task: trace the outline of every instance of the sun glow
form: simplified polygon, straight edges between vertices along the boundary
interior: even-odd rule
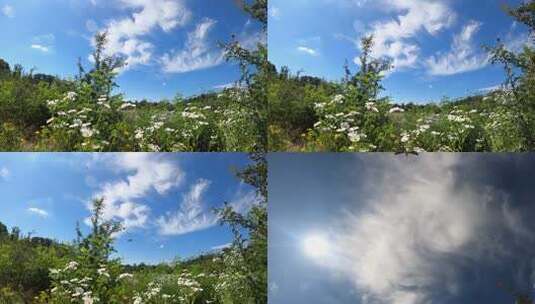
[[[317,258],[317,259],[326,257],[329,253],[330,249],[330,246],[327,238],[321,235],[309,235],[304,239],[303,244],[303,249],[305,254],[313,258]]]

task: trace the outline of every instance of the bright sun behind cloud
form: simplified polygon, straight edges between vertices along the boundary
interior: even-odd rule
[[[303,242],[303,247],[304,253],[308,256],[312,258],[319,259],[324,258],[329,255],[330,249],[330,244],[325,236],[316,234],[313,234],[306,237]]]

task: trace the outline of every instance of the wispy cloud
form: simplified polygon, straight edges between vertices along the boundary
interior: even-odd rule
[[[157,222],[161,235],[181,235],[209,228],[217,224],[219,219],[215,212],[210,208],[205,200],[205,195],[211,184],[209,180],[201,179],[192,185],[189,191],[183,196],[178,208],[175,212],[169,212],[164,216],[159,217]],[[247,212],[256,204],[258,204],[259,200],[255,191],[245,189],[242,183],[229,203],[229,205],[236,212],[243,214]]]
[[[481,48],[475,45],[474,41],[474,36],[479,30],[482,24],[472,20],[465,25],[460,33],[456,34],[453,39],[453,43],[450,51],[444,54],[438,54],[427,59],[426,63],[429,75],[439,76],[452,75],[477,70],[485,67],[488,63],[489,55],[484,52]]]
[[[49,215],[50,214],[46,211],[45,210],[33,207],[31,207],[26,210],[31,213],[41,217],[43,218],[47,218]]]
[[[33,49],[35,49],[45,53],[48,53],[49,52],[49,48],[45,46],[38,44],[32,44],[31,47]]]
[[[270,17],[276,20],[278,20],[280,18],[281,14],[280,9],[277,7],[271,6],[268,11]]]
[[[319,55],[317,50],[309,47],[303,46],[298,46],[297,49],[300,52],[305,53],[312,56],[317,56]]]
[[[30,47],[33,49],[40,51],[44,53],[48,53],[52,51],[55,41],[55,35],[51,34],[46,34],[44,35],[36,36],[32,38],[32,43]]]
[[[218,220],[216,215],[210,210],[209,210],[204,201],[205,194],[212,182],[202,179],[197,181],[183,197],[181,202],[177,211],[173,213],[169,213],[165,216],[160,217],[157,221],[160,233],[164,235],[180,235],[205,229],[215,225]]]
[[[0,179],[2,179],[6,180],[10,175],[10,171],[5,167],[1,167],[0,170]]]
[[[232,243],[228,243],[224,244],[212,247],[211,249],[215,251],[219,251],[225,249],[226,249],[232,246]]]
[[[502,84],[498,84],[500,85],[496,85],[483,88],[478,89],[479,92],[481,92],[485,93],[504,89],[504,85]]]
[[[183,49],[177,52],[173,52],[162,55],[161,61],[164,71],[168,73],[184,73],[213,67],[221,64],[224,60],[224,52],[216,46],[212,45],[208,40],[208,35],[212,28],[216,25],[216,21],[206,18],[196,26],[196,29],[188,34],[188,38]]]
[[[14,18],[15,16],[15,10],[11,5],[7,4],[6,3],[3,7],[2,5],[1,11],[3,15],[9,18]]]
[[[232,83],[228,83],[214,86],[213,88],[219,90],[234,88],[240,88],[241,86],[240,84],[235,82],[230,82]]]

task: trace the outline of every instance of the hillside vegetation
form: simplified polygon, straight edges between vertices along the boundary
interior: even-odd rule
[[[255,50],[244,49],[238,41],[233,40],[220,46],[225,50],[226,59],[240,66],[242,74],[235,87],[185,99],[178,94],[174,100],[155,103],[128,101],[120,94],[115,94],[117,72],[125,66],[125,59],[119,56],[104,56],[107,40],[107,32],[95,35],[95,50],[92,56],[94,65],[88,70],[78,63],[79,72],[74,79],[62,79],[53,76],[24,71],[21,65],[12,66],[0,59],[0,151],[94,151],[98,152],[117,151],[235,151],[246,152],[264,150],[266,145],[267,103],[262,78],[267,55],[266,47],[261,41]],[[267,27],[266,20],[267,2],[263,0],[241,2],[243,9],[262,25],[264,34]]]
[[[386,72],[391,69],[391,61],[371,57],[373,37],[362,38],[359,70],[354,73],[346,66],[343,82],[330,82],[315,78],[292,75],[287,68],[283,68],[272,77],[268,88],[269,112],[269,151],[343,151],[417,153],[427,151],[457,151],[474,152],[497,151],[535,151],[535,49],[533,45],[535,34],[535,1],[528,1],[517,8],[506,8],[506,12],[529,29],[531,41],[525,45],[522,51],[515,53],[500,42],[494,47],[487,47],[492,63],[504,65],[505,77],[503,88],[480,96],[472,96],[453,101],[445,100],[441,102],[422,105],[408,104],[393,104],[388,97],[378,97],[383,89],[381,82]]]
[[[114,254],[114,236],[122,230],[120,223],[102,220],[103,199],[94,200],[90,234],[84,236],[77,226],[77,239],[70,243],[61,243],[45,238],[22,235],[20,229],[12,228],[10,232],[5,225],[0,223],[0,303],[19,304],[27,303],[72,304],[120,303],[129,304],[172,304],[260,304],[267,303],[267,241],[266,160],[261,154],[251,154],[254,163],[236,174],[242,181],[256,187],[259,204],[254,206],[247,214],[239,214],[228,205],[216,211],[219,216],[221,225],[227,226],[234,234],[233,242],[229,247],[217,252],[211,252],[183,261],[179,259],[173,262],[156,265],[124,265]]]

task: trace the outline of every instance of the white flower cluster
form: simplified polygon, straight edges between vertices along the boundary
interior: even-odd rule
[[[80,301],[84,304],[90,304],[99,303],[99,298],[93,295],[93,291],[91,291],[91,286],[92,278],[87,276],[80,279],[76,277],[69,279],[68,278],[73,276],[80,266],[78,262],[74,261],[70,261],[63,269],[49,269],[51,277],[59,281],[59,284],[50,290],[51,294],[60,293],[66,296],[70,297],[71,301],[78,303]]]
[[[162,292],[164,289],[164,285],[160,282],[152,281],[147,284],[146,290],[136,294],[132,299],[132,303],[136,304],[153,303],[193,303],[195,299],[203,290],[200,284],[195,278],[201,278],[206,275],[201,273],[200,275],[194,276],[190,273],[184,270],[178,277],[174,276],[176,280],[175,288],[176,292],[171,294]],[[165,277],[160,277],[161,280],[166,281]]]
[[[379,108],[378,110],[377,106],[375,102],[367,102],[365,105],[366,110],[377,113],[379,113]]]

